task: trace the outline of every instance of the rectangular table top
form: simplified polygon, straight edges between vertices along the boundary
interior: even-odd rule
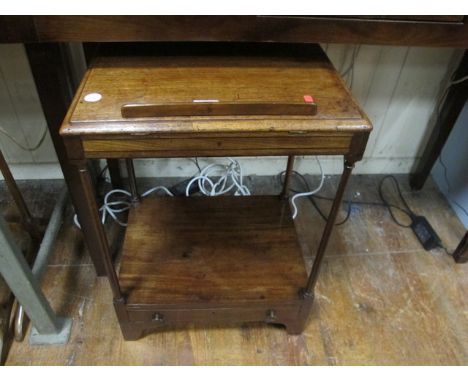
[[[371,129],[371,124],[320,47],[316,45],[275,45],[266,46],[254,45],[243,46],[235,45],[226,53],[206,51],[186,54],[182,51],[158,52],[130,55],[115,55],[108,53],[98,58],[88,71],[77,93],[61,131],[62,135],[125,134],[149,134],[173,132],[186,133],[201,132],[226,132],[283,131],[298,130],[305,131],[328,130],[362,131]],[[209,110],[212,115],[177,115],[177,110],[170,115],[164,116],[158,115],[135,118],[122,116],[122,106],[130,104],[149,105],[172,105],[190,107],[198,102],[213,103],[213,108],[221,104],[234,108],[231,116],[224,108],[219,115],[217,111]],[[318,106],[316,114],[297,109],[312,102]],[[249,107],[253,108],[248,115],[242,111]]]

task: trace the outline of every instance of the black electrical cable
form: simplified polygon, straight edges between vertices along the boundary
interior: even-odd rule
[[[328,217],[324,214],[316,202],[313,195],[310,195],[308,198],[319,214],[323,219],[323,220],[327,221]],[[345,218],[344,217],[342,221],[334,224],[337,226],[344,224],[349,218],[351,214],[352,208],[352,203],[347,202],[347,212]]]
[[[393,210],[392,211],[393,206],[388,203],[384,196],[383,189],[383,185],[386,179],[391,179],[396,187],[399,196],[406,210],[406,213],[410,218],[412,222],[415,216],[416,216],[410,208],[403,196],[398,182],[396,178],[392,175],[388,175],[381,179],[378,190],[380,197],[384,204],[387,208],[392,218],[396,224],[400,226],[406,228],[410,228],[411,224],[406,225],[398,221],[394,215]]]
[[[385,207],[389,210],[391,216],[395,223],[403,227],[407,228],[411,225],[404,225],[395,218],[392,209],[396,209],[406,214],[411,220],[415,215],[409,207],[401,192],[397,179],[393,175],[389,175],[381,179],[379,186],[379,195],[383,202],[369,201],[354,201],[343,199],[342,202],[348,204],[348,212],[346,217],[340,222],[335,224],[337,225],[344,224],[349,219],[352,209],[352,204],[361,205],[371,205]],[[405,209],[390,203],[383,197],[383,183],[388,178],[393,178],[397,188],[398,193],[403,202]],[[318,206],[314,199],[319,199],[331,201],[335,199],[321,195],[315,194],[308,197],[308,198],[316,209],[320,216],[326,221],[328,218]],[[308,183],[304,176],[298,172],[293,170],[291,175],[297,176],[305,186],[307,190],[310,190]],[[282,178],[286,172],[284,171],[279,174],[279,179],[281,184],[285,183]],[[295,190],[291,188],[291,191],[296,192],[300,192],[302,191]]]
[[[324,221],[327,221],[328,217],[320,208],[314,199],[316,196],[316,194],[307,196],[308,199],[312,204]],[[307,181],[303,175],[298,172],[293,170],[292,174],[297,176],[303,183],[305,187],[307,192],[311,191],[310,187]],[[334,224],[336,225],[342,225],[350,218],[352,205],[350,202],[346,201],[348,205],[346,217],[340,222]],[[285,170],[279,174],[280,182],[283,186],[284,182],[281,177],[285,174]],[[295,190],[290,187],[290,190],[297,193],[302,191]],[[319,199],[326,199],[324,198],[316,197]],[[332,200],[334,199],[329,199]]]
[[[307,196],[307,198],[312,204],[324,221],[328,221],[328,216],[322,211],[314,199],[317,195],[315,194]],[[341,221],[334,225],[342,225],[350,218],[352,205],[350,202],[346,201],[348,205],[346,217]],[[311,189],[307,181],[303,175],[293,170],[292,173],[300,178],[304,184],[308,193]],[[284,170],[283,172],[279,174],[280,178],[280,183],[283,184],[281,177],[285,172]],[[295,190],[290,187],[290,190],[297,193],[302,191]],[[317,199],[324,199],[326,198],[317,197]],[[332,200],[334,199],[329,199]]]
[[[103,176],[105,172],[108,168],[108,167],[107,163],[100,172],[97,178],[98,183],[99,182],[105,180],[105,177]]]
[[[199,164],[198,159],[196,156],[194,159],[193,157],[193,160],[199,172],[200,174],[201,172],[201,168]]]
[[[382,202],[366,201],[355,201],[343,200],[343,202],[348,203],[349,206],[353,204],[370,205],[386,207],[395,223],[402,227],[407,228],[411,227],[411,223],[413,223],[416,214],[412,211],[407,202],[404,198],[397,179],[392,175],[387,175],[380,180],[378,190]],[[404,208],[392,204],[385,198],[383,190],[384,184],[387,179],[391,179],[403,204]],[[309,196],[309,199],[317,210],[321,217],[326,221],[327,217],[323,213],[312,198],[334,201],[333,198],[326,197],[315,194],[313,196]],[[411,221],[409,225],[404,224],[397,220],[393,212],[394,208],[407,215]],[[292,174],[300,178],[308,190],[309,188],[308,183],[303,175],[293,170]],[[452,253],[440,241],[439,246],[447,255],[452,256]],[[285,171],[279,174],[281,183],[283,183],[281,178]],[[348,215],[340,224],[342,224],[350,217]],[[300,192],[292,189],[290,189],[295,192]],[[348,211],[350,212],[350,206]]]

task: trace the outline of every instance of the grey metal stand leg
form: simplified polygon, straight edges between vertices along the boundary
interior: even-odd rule
[[[8,227],[2,216],[0,216],[0,272],[8,285],[19,302],[24,308],[34,326],[31,338],[31,344],[63,344],[67,343],[70,335],[72,320],[64,318],[57,317],[53,311],[41,290],[37,281],[22,254],[14,242],[9,232]]]
[[[38,252],[32,269],[33,274],[39,284],[40,285],[49,257],[52,252],[51,250],[62,224],[64,212],[68,198],[68,193],[66,188],[63,188],[55,205],[52,213]],[[14,322],[15,340],[18,341],[22,341],[24,337],[23,323],[24,319],[24,309],[22,305],[19,305]]]

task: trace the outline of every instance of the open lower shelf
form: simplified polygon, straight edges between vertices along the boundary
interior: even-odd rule
[[[265,302],[290,302],[298,299],[298,291],[306,284],[307,274],[288,202],[276,196],[256,196],[244,197],[222,196],[218,197],[157,197],[145,199],[136,207],[131,209],[124,244],[119,279],[122,290],[127,297],[126,302],[128,306],[156,305],[227,304]]]

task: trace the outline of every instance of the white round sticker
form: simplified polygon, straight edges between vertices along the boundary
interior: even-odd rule
[[[84,96],[84,101],[87,102],[97,102],[101,100],[102,99],[102,95],[99,93],[90,93]]]

